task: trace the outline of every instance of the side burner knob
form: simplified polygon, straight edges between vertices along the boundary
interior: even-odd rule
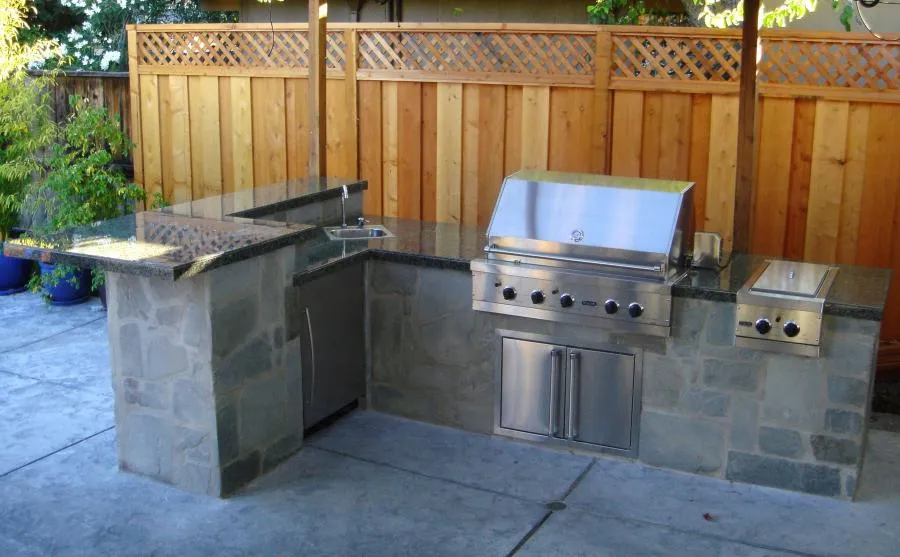
[[[535,304],[540,304],[544,302],[545,298],[544,293],[540,290],[534,290],[531,294],[531,301]]]
[[[789,321],[785,323],[783,328],[785,335],[792,338],[797,336],[800,332],[800,327],[795,321]]]
[[[619,303],[612,299],[610,299],[605,302],[605,309],[606,313],[611,315],[617,313],[619,309]]]
[[[755,321],[755,327],[758,333],[765,335],[770,332],[772,327],[771,323],[768,319],[762,318]]]
[[[503,289],[502,293],[504,300],[515,300],[517,292],[515,288],[511,286],[508,286]]]
[[[574,298],[570,294],[566,293],[560,297],[560,303],[562,307],[567,308],[572,307],[574,303]]]
[[[640,317],[643,313],[644,309],[639,303],[633,302],[628,306],[628,310],[630,317],[635,318]]]

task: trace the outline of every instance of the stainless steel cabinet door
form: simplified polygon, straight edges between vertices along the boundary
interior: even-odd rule
[[[361,265],[354,265],[314,280],[300,287],[298,306],[302,308],[301,325],[301,358],[304,404],[304,428],[308,428],[323,420],[365,394],[365,337],[363,269]]]
[[[624,449],[631,448],[632,415],[635,369],[635,359],[633,355],[573,348],[569,348],[566,384],[566,437],[577,441]]]
[[[563,398],[561,394],[563,360],[566,348],[543,343],[504,338],[502,352],[500,422],[501,427],[524,432],[545,435],[561,435],[562,402]]]

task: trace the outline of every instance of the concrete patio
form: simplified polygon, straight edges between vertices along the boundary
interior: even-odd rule
[[[894,556],[900,543],[900,433],[872,430],[859,503],[850,503],[660,470],[612,459],[596,459],[424,424],[370,412],[355,412],[309,439],[306,448],[261,480],[228,500],[197,496],[117,470],[105,316],[96,303],[67,308],[48,308],[33,294],[0,298],[0,317],[5,325],[0,351],[0,555],[466,555],[777,556],[781,555]]]

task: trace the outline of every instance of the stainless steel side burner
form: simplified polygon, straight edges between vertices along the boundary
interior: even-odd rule
[[[822,341],[822,321],[825,299],[839,269],[827,265],[777,260],[770,260],[761,265],[738,292],[735,332],[735,346],[767,350],[818,358]]]
[[[487,231],[488,241],[484,258],[472,261],[474,310],[616,329],[657,336],[668,336],[671,328],[672,287],[685,273],[684,234],[692,205],[692,183],[686,182],[524,170],[505,179]]]

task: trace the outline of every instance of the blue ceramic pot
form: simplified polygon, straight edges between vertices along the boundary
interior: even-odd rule
[[[30,260],[25,260],[6,256],[2,254],[2,243],[0,243],[0,296],[13,294],[22,292],[26,289],[26,285],[31,275],[33,264]]]
[[[43,283],[44,292],[49,296],[51,305],[73,305],[82,303],[88,300],[90,296],[91,276],[90,269],[74,269],[59,280],[56,285],[48,284],[45,280]],[[39,264],[42,275],[48,275],[52,273],[56,265],[41,262]],[[74,285],[72,280],[73,276],[76,280]]]

